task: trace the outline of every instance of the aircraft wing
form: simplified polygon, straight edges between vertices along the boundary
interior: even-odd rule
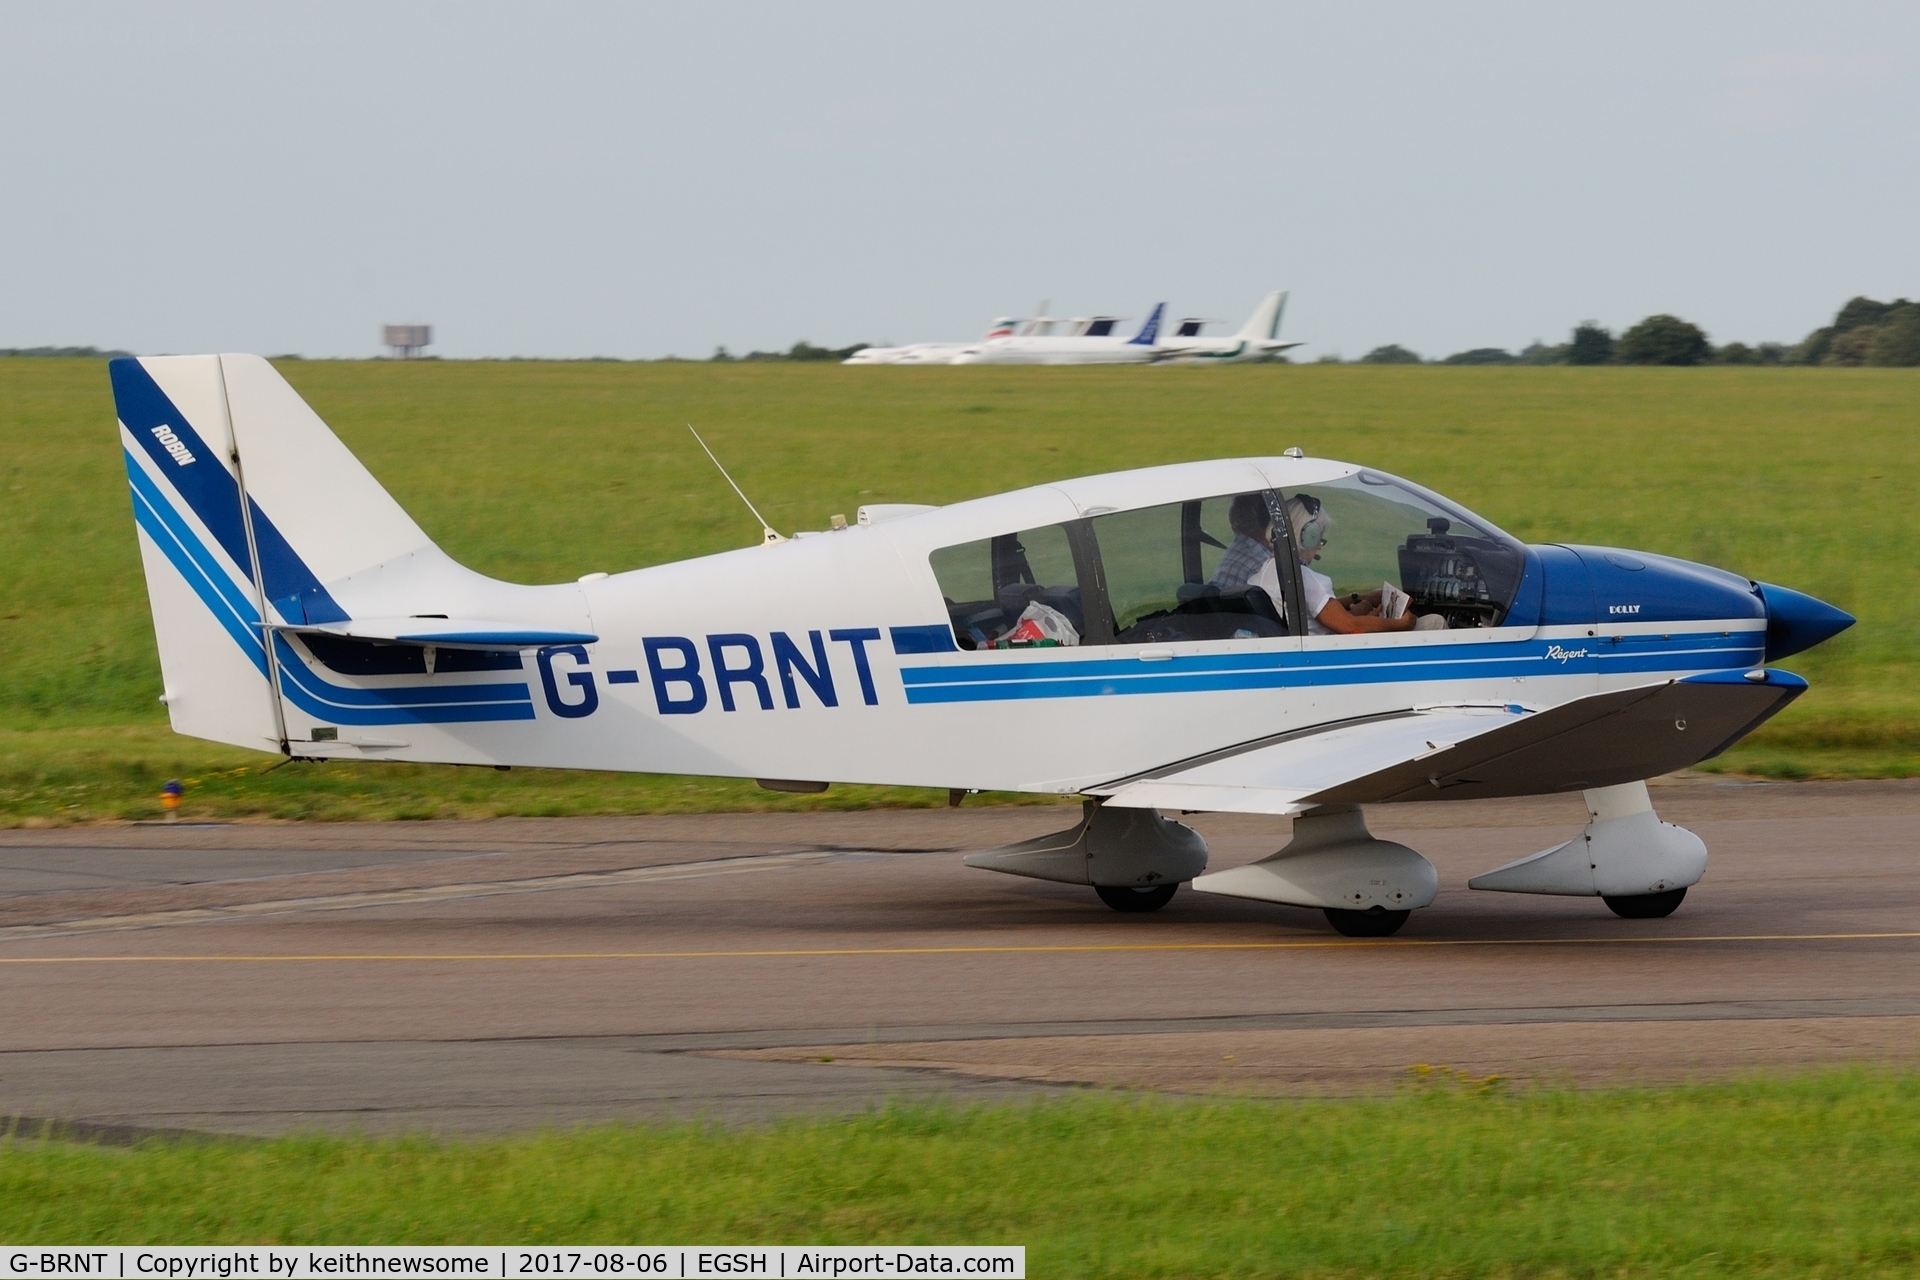
[[[1589,789],[1640,780],[1686,767],[1720,753],[1800,694],[1807,684],[1789,672],[1719,672],[1635,689],[1596,694],[1540,712],[1513,705],[1419,707],[1273,735],[1087,789],[1117,807],[1288,814],[1316,806],[1439,799],[1471,799]]]

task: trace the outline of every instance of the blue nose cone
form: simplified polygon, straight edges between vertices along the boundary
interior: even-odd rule
[[[1807,594],[1770,584],[1760,583],[1758,589],[1766,608],[1768,620],[1765,658],[1770,662],[1809,649],[1853,625],[1856,619],[1849,614]]]

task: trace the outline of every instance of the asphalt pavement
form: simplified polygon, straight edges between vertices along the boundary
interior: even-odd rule
[[[1469,892],[1467,876],[1570,838],[1585,820],[1578,796],[1382,807],[1368,813],[1374,831],[1422,850],[1441,870],[1441,897],[1389,941],[1341,939],[1317,913],[1181,891],[1160,914],[1122,917],[1083,890],[964,868],[962,854],[1072,825],[1074,807],[433,823],[117,826],[0,832],[0,1114],[68,1123],[103,1135],[165,1130],[264,1135],[305,1129],[479,1133],[619,1120],[709,1119],[734,1124],[936,1098],[964,1104],[1108,1088],[1266,1096],[1391,1090],[1435,1075],[1577,1086],[1699,1079],[1836,1062],[1920,1062],[1920,783],[1755,784],[1692,777],[1653,788],[1660,816],[1697,830],[1711,850],[1708,876],[1668,920],[1617,920],[1597,901]],[[1194,814],[1218,869],[1265,856],[1288,838],[1285,820]]]

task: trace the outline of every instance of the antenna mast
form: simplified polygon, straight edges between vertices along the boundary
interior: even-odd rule
[[[763,545],[771,545],[781,543],[787,540],[770,526],[761,515],[690,423],[687,423],[688,428],[697,442],[736,494],[747,507],[753,517],[761,526]]]

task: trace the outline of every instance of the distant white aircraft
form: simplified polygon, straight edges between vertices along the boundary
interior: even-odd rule
[[[1253,314],[1234,336],[1211,339],[1200,335],[1201,328],[1212,321],[1196,318],[1183,319],[1174,334],[1159,343],[1154,359],[1159,363],[1186,364],[1214,364],[1270,361],[1286,350],[1303,344],[1298,341],[1282,341],[1277,338],[1288,294],[1284,291],[1275,291],[1266,296]]]
[[[864,348],[842,363],[850,365],[900,364],[913,365],[949,365],[958,353],[976,347],[979,343],[916,343],[897,346]],[[982,340],[987,341],[1014,336],[1049,335],[1062,318],[1049,315],[1050,302],[1043,300],[1031,318],[999,317],[993,321]],[[1107,326],[1098,332],[1110,332],[1116,317],[1094,317],[1074,320],[1076,334],[1103,323]]]
[[[881,365],[885,364],[940,365],[951,363],[955,354],[976,344],[961,342],[919,343],[892,346],[863,348],[841,363],[848,365]],[[984,340],[989,340],[1014,334],[1021,322],[1014,317],[1000,317],[992,321]]]
[[[1131,317],[1103,316],[1076,317],[1067,322],[1069,326],[1066,336],[1083,337],[1113,337],[1115,327]],[[1042,332],[1050,333],[1050,328]]]
[[[1062,322],[1062,318],[1050,314],[1050,300],[1041,300],[1034,316],[1022,322],[1018,330],[1021,335],[1052,335],[1055,325]],[[1004,334],[991,334],[990,337],[999,336],[1009,336]]]
[[[1150,363],[1157,359],[1157,339],[1166,304],[1157,304],[1138,333],[1129,339],[1110,335],[1114,317],[1094,317],[1087,332],[1070,336],[1017,334],[985,340],[957,353],[950,362],[954,364],[1043,364],[1056,365]],[[1099,336],[1103,327],[1106,336]]]

